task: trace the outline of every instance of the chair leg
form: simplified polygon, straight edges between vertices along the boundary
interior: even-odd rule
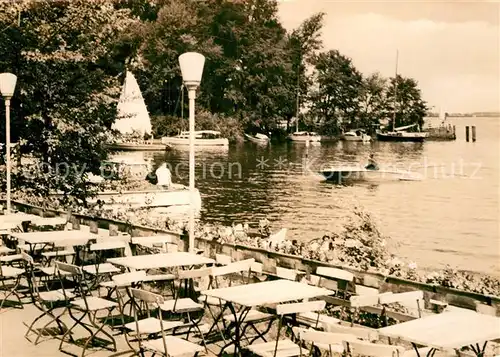
[[[227,307],[227,303],[223,306],[221,306],[221,310],[217,317],[215,315],[208,305],[208,308],[209,312],[214,322],[208,331],[206,335],[209,336],[213,329],[215,328],[220,335],[225,344],[227,342],[222,331],[219,327],[218,324],[219,320],[222,320],[223,324],[223,330],[225,331],[227,328],[223,319],[224,313]]]
[[[100,333],[104,334],[105,336],[109,338],[109,342],[113,343],[113,347],[112,351],[115,352],[117,351],[116,346],[116,342],[112,336],[108,333],[104,331],[105,323],[111,314],[112,310],[109,310],[107,316],[99,327],[95,321],[96,321],[95,314],[94,315],[94,319],[91,320],[92,327],[93,327],[97,330],[93,332],[92,332],[89,338],[87,338],[84,344],[82,353],[81,357],[85,357],[85,352],[90,342]]]
[[[20,280],[21,276],[17,276],[13,287],[9,290],[6,288],[5,284],[5,280],[0,280],[2,284],[3,288],[2,290],[8,291],[7,295],[3,298],[0,304],[0,309],[2,309],[4,304],[8,299],[11,295],[14,295],[17,299],[21,308],[24,308],[20,297],[16,290],[20,283]]]
[[[37,334],[34,344],[37,345],[39,340],[42,335],[44,330],[51,324],[55,322],[58,326],[61,334],[63,335],[67,329],[67,327],[61,320],[60,322],[60,318],[66,310],[65,307],[62,312],[56,317],[52,312],[58,307],[53,307],[49,309],[45,309],[43,306],[39,308],[44,312],[37,317],[33,321],[29,326],[27,331],[24,337],[29,341],[28,335],[32,332],[35,332],[34,326],[39,320],[45,316],[50,316],[51,320],[44,325]]]
[[[70,317],[76,322],[70,327],[72,328],[68,329],[62,337],[59,346],[59,351],[64,352],[63,349],[63,345],[67,336],[70,336],[70,340],[72,340],[71,333],[74,328],[78,325],[80,325],[84,328],[91,333],[87,327],[82,323],[82,320],[89,314],[85,311],[79,319],[78,319],[73,315],[72,310],[71,308],[68,308]]]

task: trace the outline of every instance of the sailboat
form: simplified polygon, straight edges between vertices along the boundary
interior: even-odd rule
[[[134,75],[129,71],[127,71],[117,108],[117,116],[115,121],[112,126],[112,129],[118,132],[119,136],[109,147],[116,150],[147,151],[163,151],[170,147],[159,140],[154,140],[151,135],[152,131],[152,127],[151,122],[140,88]],[[152,138],[145,141],[145,137],[150,137]]]
[[[296,105],[295,132],[288,135],[287,139],[296,142],[308,143],[311,142],[321,142],[321,136],[315,132],[299,131],[299,118],[300,106],[299,102],[300,98],[300,88],[299,84],[300,76],[297,72],[297,90]]]
[[[396,60],[395,83],[395,87],[393,109],[392,127],[392,131],[382,132],[377,132],[377,139],[380,141],[386,141],[409,142],[423,142],[427,136],[427,132],[409,132],[405,130],[414,127],[418,128],[418,124],[413,124],[401,127],[395,128],[396,114],[397,85],[398,71],[398,52],[396,52]]]

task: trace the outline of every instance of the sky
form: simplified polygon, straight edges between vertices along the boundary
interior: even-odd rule
[[[394,76],[396,68],[396,51],[398,55],[398,73],[403,76],[412,77],[418,81],[423,97],[436,112],[442,111],[450,112],[500,111],[500,31],[499,26],[500,2],[474,1],[385,1],[279,0],[279,17],[284,26],[290,30],[299,26],[302,21],[317,12],[325,12],[326,16],[322,36],[325,50],[336,49],[353,60],[354,65],[365,75],[378,72],[385,76]]]

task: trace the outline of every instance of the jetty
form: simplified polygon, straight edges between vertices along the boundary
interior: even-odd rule
[[[363,353],[382,349],[386,354],[452,356],[465,351],[467,355],[487,356],[496,354],[500,337],[500,297],[460,291],[442,286],[418,283],[394,277],[342,267],[264,249],[198,238],[194,247],[188,247],[186,237],[179,233],[117,221],[42,208],[15,202],[18,213],[0,217],[2,233],[0,276],[3,284],[0,290],[0,316],[2,356],[61,356],[65,354],[107,356],[114,356],[153,351],[160,355],[168,348],[168,355],[281,355],[292,356],[309,355],[309,350],[342,353],[364,348]]]

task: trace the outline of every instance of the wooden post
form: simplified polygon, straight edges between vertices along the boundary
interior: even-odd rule
[[[472,131],[472,142],[476,142],[476,126],[473,126],[471,127]]]
[[[466,126],[465,130],[466,128],[465,136],[466,134],[466,141],[469,142],[469,126]]]

